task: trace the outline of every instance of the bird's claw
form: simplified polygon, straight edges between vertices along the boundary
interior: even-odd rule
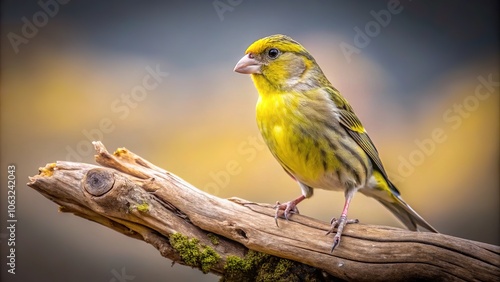
[[[330,220],[331,228],[327,233],[326,235],[327,235],[333,232],[333,229],[339,226],[340,218],[338,219],[334,217]],[[344,219],[346,220],[345,224],[348,224],[359,223],[359,220],[357,219]]]
[[[281,215],[282,216],[287,220],[289,220],[289,216],[292,214],[299,214],[299,211],[296,205],[295,201],[290,201],[283,204],[277,201],[275,206],[273,207],[276,209],[275,218],[276,225],[279,227],[278,223],[278,219]]]
[[[335,218],[332,218],[330,222],[331,223],[331,227],[327,232],[325,235],[335,232],[334,229],[337,228],[336,235],[335,233],[333,244],[331,250],[331,252],[339,245],[342,233],[344,226],[348,224],[359,223],[359,219],[347,219],[347,217],[343,215],[339,219]]]

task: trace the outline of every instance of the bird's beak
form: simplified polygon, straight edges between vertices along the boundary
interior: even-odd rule
[[[239,73],[246,74],[261,74],[261,63],[253,57],[251,53],[249,53],[242,57],[236,65],[234,69],[234,71]]]

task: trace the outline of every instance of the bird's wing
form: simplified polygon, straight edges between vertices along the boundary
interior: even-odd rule
[[[363,126],[358,118],[355,114],[352,108],[344,98],[340,94],[335,88],[328,88],[327,90],[330,94],[331,98],[337,107],[340,124],[346,128],[348,133],[370,158],[372,161],[376,169],[381,172],[385,179],[389,182],[387,174],[383,166],[379,156],[378,152]]]

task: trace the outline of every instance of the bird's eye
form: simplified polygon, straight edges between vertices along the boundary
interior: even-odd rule
[[[272,48],[268,50],[268,54],[269,58],[273,59],[277,58],[280,53],[280,51],[279,50],[275,48]]]

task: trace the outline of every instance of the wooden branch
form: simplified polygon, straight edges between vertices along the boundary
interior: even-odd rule
[[[324,236],[330,225],[302,215],[293,215],[289,221],[279,220],[280,227],[275,226],[273,205],[255,203],[237,198],[221,199],[199,190],[173,174],[158,167],[125,149],[119,149],[113,154],[109,154],[101,142],[93,142],[97,152],[96,161],[100,166],[82,163],[64,162],[52,163],[41,169],[38,175],[31,177],[28,185],[59,205],[61,210],[94,221],[133,238],[143,240],[158,249],[162,255],[178,263],[192,266],[222,276],[225,281],[283,280],[348,281],[428,280],[452,281],[456,280],[477,281],[494,281],[500,277],[500,247],[458,238],[442,234],[415,232],[395,228],[357,224],[349,225],[344,232],[341,245],[331,254],[332,235]]]

